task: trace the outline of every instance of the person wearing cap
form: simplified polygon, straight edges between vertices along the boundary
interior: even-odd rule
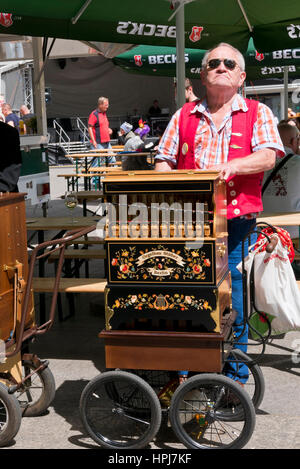
[[[122,140],[124,145],[129,138],[134,137],[134,133],[130,131],[132,131],[133,127],[130,123],[126,122],[123,122],[120,127],[119,136],[120,136]]]
[[[243,240],[255,225],[257,214],[263,210],[261,191],[264,172],[274,167],[276,155],[280,157],[284,156],[284,151],[273,113],[265,104],[244,98],[237,92],[246,79],[244,56],[230,44],[220,43],[207,52],[203,57],[201,75],[202,83],[207,90],[204,99],[187,103],[173,115],[159,144],[155,170],[166,171],[174,169],[194,169],[218,171],[220,180],[226,181],[227,195],[228,267],[231,272],[232,284],[232,307],[237,313],[233,329],[236,336],[235,347],[247,353],[248,328],[244,326],[243,295],[243,285],[242,276],[236,267],[242,259],[243,249]],[[226,369],[226,375],[243,384],[248,380],[248,367],[243,364],[237,368]],[[244,248],[249,249],[246,241]]]
[[[131,124],[125,123],[121,125],[120,130],[127,131],[125,135],[125,139],[124,152],[140,152],[144,151],[144,145],[146,137],[150,131],[150,127],[144,122],[141,119],[139,122],[139,126],[133,133],[132,128],[133,128]],[[133,156],[122,156],[122,169],[126,171],[129,170],[145,170],[152,169],[152,167],[147,161],[147,156],[141,155],[137,156]]]

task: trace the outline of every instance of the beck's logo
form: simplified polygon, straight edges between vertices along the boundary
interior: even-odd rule
[[[143,65],[142,62],[142,56],[140,55],[134,55],[134,60],[136,65],[140,67]]]
[[[1,11],[0,16],[0,24],[5,27],[8,27],[12,25],[13,23],[12,18],[12,14],[8,13],[2,13]]]
[[[192,42],[196,42],[200,40],[201,38],[201,34],[204,28],[200,26],[193,26],[192,29],[190,36],[189,34],[189,38]]]
[[[259,61],[260,61],[264,60],[264,54],[262,53],[258,53],[260,52],[256,51],[255,59]]]

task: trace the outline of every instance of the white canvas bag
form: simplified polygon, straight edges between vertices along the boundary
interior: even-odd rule
[[[249,253],[244,262],[244,267],[247,272],[248,308],[249,313],[250,295],[249,286],[250,272],[254,261],[254,276],[255,306],[259,312],[263,312],[274,317],[270,317],[272,333],[281,333],[296,330],[300,330],[300,294],[295,277],[288,255],[287,249],[283,247],[279,237],[276,235],[272,235],[278,237],[278,242],[272,253],[268,253],[266,250],[260,251],[261,245],[255,250],[249,249]],[[242,261],[237,267],[242,274]]]

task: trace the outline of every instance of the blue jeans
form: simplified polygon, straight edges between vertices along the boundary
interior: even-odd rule
[[[107,162],[107,164],[112,164],[116,163],[116,160],[114,156],[111,156],[107,157],[98,157],[94,158],[91,164],[91,167],[105,166]],[[103,143],[97,144],[97,149],[110,149],[112,148],[110,142],[105,142],[107,143]],[[100,186],[100,182],[99,177],[94,177],[96,178],[92,178],[92,182],[96,187]]]
[[[256,235],[252,233],[250,243],[246,239],[244,245],[244,254],[242,251],[242,242],[249,231],[255,227],[255,219],[250,220],[237,218],[228,221],[228,256],[229,270],[231,271],[232,287],[232,307],[237,313],[237,315],[233,326],[233,330],[237,338],[234,348],[240,349],[247,354],[248,332],[248,325],[244,323],[243,292],[243,287],[242,274],[237,270],[236,266],[241,262],[243,254],[247,256],[249,246],[255,242]],[[240,363],[236,364],[231,362],[232,363],[226,363],[224,371],[226,375],[244,384],[248,378],[248,369],[247,365]]]
[[[106,163],[108,164],[112,164],[116,163],[116,160],[114,156],[110,156],[108,157],[103,157],[95,158],[93,161],[91,166],[93,167],[105,165]],[[97,149],[110,149],[112,148],[110,142],[105,142],[107,143],[103,143],[97,144]]]

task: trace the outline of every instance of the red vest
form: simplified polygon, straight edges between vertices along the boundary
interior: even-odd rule
[[[262,182],[264,173],[260,173],[247,175],[236,175],[231,177],[226,181],[227,185],[227,218],[230,219],[254,212],[258,212],[263,210],[261,195]],[[232,130],[227,161],[246,156],[252,153],[251,142],[253,126],[257,118],[258,101],[245,99],[248,108],[247,112],[239,110],[232,113]],[[179,151],[177,169],[196,169],[194,153],[194,148],[195,136],[201,114],[200,112],[191,113],[191,111],[200,101],[185,104],[181,110],[179,124]],[[185,149],[187,152],[183,155],[182,148],[184,143],[186,143]]]
[[[100,112],[96,109],[96,110],[92,112],[95,117],[94,128],[94,133],[95,139],[98,144],[101,143],[106,143],[110,141],[109,128],[109,124],[106,113]]]

